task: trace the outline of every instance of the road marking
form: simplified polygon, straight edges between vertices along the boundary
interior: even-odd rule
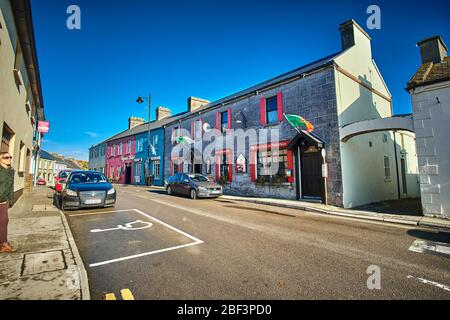
[[[414,279],[419,281],[423,283],[424,284],[428,284],[444,290],[450,292],[450,287],[433,281],[428,280],[421,278],[416,277],[409,275],[406,277],[409,279]]]
[[[141,220],[137,220],[130,223],[125,224],[125,226],[121,225],[117,225],[117,227],[116,228],[102,229],[95,229],[89,231],[92,233],[96,233],[112,231],[120,230],[127,231],[134,231],[146,229],[152,226],[153,224],[149,222],[145,222]],[[138,227],[134,227],[132,226],[136,224],[144,224],[144,226]]]
[[[128,209],[124,210],[119,210],[107,211],[93,212],[82,214],[74,214],[68,216],[70,217],[76,217],[87,216],[100,214],[109,213],[114,213],[123,212],[134,211],[131,209]]]
[[[105,294],[102,299],[105,300],[117,300],[115,294],[113,293],[107,293],[109,294]]]
[[[133,295],[131,291],[128,289],[122,289],[121,291],[121,295],[123,300],[135,300]]]
[[[138,254],[100,262],[91,264],[89,266],[91,268],[128,260],[142,257],[156,254],[175,250],[192,246],[193,246],[205,243],[203,241],[181,230],[166,223],[143,212],[137,209],[132,209],[128,210],[121,210],[124,211],[134,211],[150,219],[155,221],[176,232],[181,234],[190,239],[194,241],[193,243],[186,244],[167,248]]]
[[[410,247],[409,250],[410,251],[421,253],[429,253],[450,256],[450,245],[443,243],[430,241],[420,240],[416,239]]]

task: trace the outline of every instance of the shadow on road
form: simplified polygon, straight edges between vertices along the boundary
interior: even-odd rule
[[[429,231],[419,230],[413,229],[415,230],[408,230],[407,233],[410,236],[418,239],[432,241],[450,244],[450,233],[446,232],[436,231]]]

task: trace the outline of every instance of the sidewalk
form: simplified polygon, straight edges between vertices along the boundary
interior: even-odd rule
[[[53,190],[46,188],[36,188],[32,193],[24,194],[9,212],[9,240],[18,250],[13,254],[0,254],[0,300],[8,299],[17,300],[85,300],[90,299],[86,272],[76,247],[65,217],[53,204]]]
[[[244,197],[224,195],[222,198],[230,200],[247,202],[301,210],[311,212],[354,218],[364,220],[381,221],[379,222],[393,223],[431,228],[445,229],[450,231],[450,219],[445,219],[429,217],[392,214],[377,213],[366,211],[340,208],[342,207],[329,206],[319,203],[301,201],[277,199]]]

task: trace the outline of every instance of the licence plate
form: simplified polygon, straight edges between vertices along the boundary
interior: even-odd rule
[[[88,199],[90,200],[86,200],[85,203],[86,204],[90,205],[91,204],[100,204],[102,201],[99,199]]]
[[[212,191],[209,193],[214,194],[220,194],[220,191]]]

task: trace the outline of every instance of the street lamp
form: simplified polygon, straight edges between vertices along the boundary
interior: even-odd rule
[[[139,96],[136,101],[139,104],[141,104],[145,102],[145,100],[148,100],[148,143],[147,145],[148,157],[146,161],[147,163],[148,161],[148,167],[146,164],[146,171],[145,169],[146,175],[146,184],[148,180],[150,168],[149,169],[150,161],[150,120],[151,112],[152,96],[150,93],[148,97],[143,97]]]

